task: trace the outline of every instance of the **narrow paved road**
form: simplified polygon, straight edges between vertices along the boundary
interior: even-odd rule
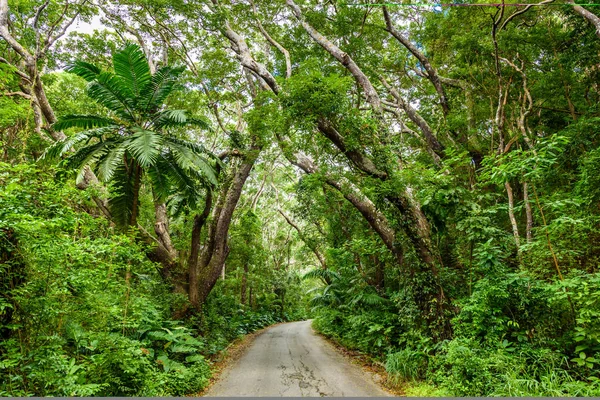
[[[241,358],[233,365],[223,372],[218,382],[207,392],[206,396],[232,397],[241,396],[270,396],[274,397],[285,396],[314,396],[318,397],[329,396],[390,396],[375,384],[370,375],[364,372],[361,368],[350,363],[327,342],[313,332],[309,320],[283,324],[267,329],[259,336],[255,338]]]

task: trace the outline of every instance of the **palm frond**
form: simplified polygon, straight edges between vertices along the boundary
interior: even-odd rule
[[[177,81],[184,68],[173,68],[166,66],[161,68],[153,75],[151,80],[142,90],[140,96],[140,107],[146,112],[158,109],[173,90],[175,89]]]
[[[99,138],[105,134],[115,130],[115,127],[104,127],[83,131],[69,137],[53,144],[46,149],[40,158],[40,160],[47,159],[55,159],[61,157],[72,149],[76,145],[82,143],[86,143],[93,138]]]
[[[147,168],[155,163],[161,150],[162,140],[163,142],[161,135],[155,132],[138,128],[134,128],[134,134],[129,139],[127,143],[127,148],[136,160],[143,168]]]
[[[192,125],[207,131],[212,132],[212,127],[208,119],[202,116],[193,116],[189,118],[188,119],[188,123]]]
[[[97,160],[101,158],[108,150],[109,145],[108,142],[99,142],[97,143],[90,144],[79,149],[73,154],[63,160],[61,164],[65,167],[80,170],[86,166],[93,166]]]
[[[158,113],[152,123],[155,128],[158,129],[166,128],[176,126],[184,126],[188,124],[188,118],[185,110],[166,110]]]
[[[134,107],[133,102],[128,93],[128,89],[124,85],[121,79],[117,78],[113,73],[103,72],[98,75],[96,80],[90,82],[88,86],[88,95],[97,102],[123,118],[130,121],[134,120]]]
[[[131,92],[133,96],[138,97],[142,88],[146,87],[151,80],[152,77],[146,56],[140,47],[136,44],[129,44],[123,49],[113,54],[113,67],[116,75],[121,78],[123,85]]]
[[[199,171],[207,182],[215,186],[218,185],[218,181],[215,169],[210,164],[208,160],[201,155],[195,152],[189,147],[172,141],[168,141],[167,145],[171,152],[178,166],[185,170],[192,171]]]
[[[92,115],[67,115],[60,118],[53,126],[53,130],[62,130],[74,127],[85,129],[89,129],[99,127],[116,126],[114,121],[108,118]]]
[[[157,164],[157,166],[163,174],[167,176],[175,187],[175,191],[181,194],[189,201],[192,208],[200,195],[197,189],[197,182],[190,177],[188,172],[179,166],[172,154],[168,153],[165,155],[161,155]]]
[[[329,269],[318,268],[314,268],[303,275],[302,278],[303,280],[312,279],[322,279],[330,282],[339,279],[340,275],[336,272]]]
[[[389,300],[382,297],[375,293],[362,292],[354,296],[349,302],[354,305],[361,304],[367,306],[381,306],[389,304]]]
[[[112,140],[109,151],[97,161],[97,168],[98,178],[103,181],[106,182],[110,181],[113,177],[119,165],[124,164],[124,156],[126,152],[125,139],[120,137],[118,140]]]
[[[185,208],[185,206],[189,204],[185,196],[178,194],[172,196],[168,199],[167,206],[169,210],[169,213],[175,217],[179,216]]]
[[[218,156],[209,150],[205,147],[197,143],[176,138],[170,135],[166,135],[165,140],[167,146],[171,146],[184,147],[189,149],[199,156],[206,156],[217,163],[223,170],[226,166]]]
[[[67,66],[66,70],[79,76],[89,82],[95,80],[101,72],[100,68],[92,64],[79,60]]]
[[[213,131],[208,120],[200,116],[188,116],[186,110],[165,110],[157,114],[152,124],[158,129],[180,126],[195,126],[207,131]]]
[[[165,201],[171,193],[172,184],[169,179],[169,174],[164,172],[171,167],[165,165],[165,159],[160,156],[156,163],[154,163],[151,167],[147,169],[146,173],[150,180],[155,196],[161,201]]]

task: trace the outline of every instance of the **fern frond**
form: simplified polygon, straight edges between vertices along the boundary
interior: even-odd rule
[[[100,138],[105,134],[114,131],[115,127],[103,127],[80,132],[63,140],[53,144],[46,149],[40,158],[40,160],[47,159],[54,159],[59,158],[68,152],[76,145],[89,142],[92,138]]]
[[[302,276],[302,280],[313,279],[322,279],[326,281],[333,281],[340,278],[340,275],[336,272],[329,269],[316,268],[309,271]]]
[[[219,185],[215,170],[206,159],[189,147],[172,141],[173,140],[167,140],[167,144],[178,166],[185,170],[196,171],[201,172],[206,181],[215,186]]]
[[[134,106],[132,98],[128,95],[126,86],[123,84],[121,79],[117,78],[114,74],[107,72],[101,72],[96,79],[88,84],[88,96],[97,102],[115,113],[122,118],[129,121],[134,121]]]
[[[99,159],[108,151],[108,142],[99,142],[92,144],[88,145],[81,148],[75,153],[71,155],[63,160],[62,165],[68,168],[74,168],[72,169],[80,170],[86,166],[91,166]]]
[[[97,162],[97,168],[98,178],[106,183],[111,180],[118,166],[124,163],[124,159],[123,158],[127,149],[123,142],[126,141],[122,138],[119,140],[113,140],[110,150]]]
[[[185,110],[165,110],[165,111],[159,112],[153,121],[153,126],[158,130],[165,128],[177,126],[183,126],[188,125],[188,119]]]

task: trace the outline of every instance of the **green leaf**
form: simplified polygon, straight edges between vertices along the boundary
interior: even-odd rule
[[[111,126],[116,128],[115,122],[111,119],[93,115],[69,115],[62,117],[53,125],[53,129],[58,131],[74,127],[76,127],[84,129],[88,129],[100,127],[107,127]]]
[[[136,44],[129,44],[123,49],[113,54],[113,65],[116,75],[121,78],[121,82],[134,97],[138,97],[142,88],[146,87],[152,78],[148,62],[146,56],[140,47]]]
[[[92,64],[82,61],[78,60],[72,64],[67,66],[66,70],[79,76],[89,82],[97,78],[97,77],[101,72],[100,68]]]
[[[155,132],[138,128],[133,128],[134,133],[131,137],[127,144],[127,148],[139,164],[144,168],[148,168],[156,162],[161,149],[161,145],[163,141],[161,135]]]

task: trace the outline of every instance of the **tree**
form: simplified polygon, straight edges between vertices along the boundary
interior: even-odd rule
[[[139,211],[140,192],[144,175],[148,176],[155,202],[160,205],[170,194],[177,193],[193,206],[200,197],[199,182],[210,190],[217,185],[217,177],[211,160],[219,160],[202,146],[180,139],[172,132],[172,128],[195,126],[208,129],[207,121],[188,116],[185,110],[168,109],[165,104],[166,99],[177,87],[178,78],[184,69],[164,66],[152,74],[145,55],[138,45],[130,44],[113,55],[114,72],[102,71],[98,67],[83,61],[76,62],[67,69],[88,81],[88,96],[106,108],[109,115],[66,115],[53,125],[55,131],[73,128],[85,129],[47,148],[46,157],[65,157],[61,163],[66,167],[79,170],[79,180],[87,166],[91,167],[103,181],[112,183],[113,193],[108,200],[113,221],[121,226],[137,226]]]

